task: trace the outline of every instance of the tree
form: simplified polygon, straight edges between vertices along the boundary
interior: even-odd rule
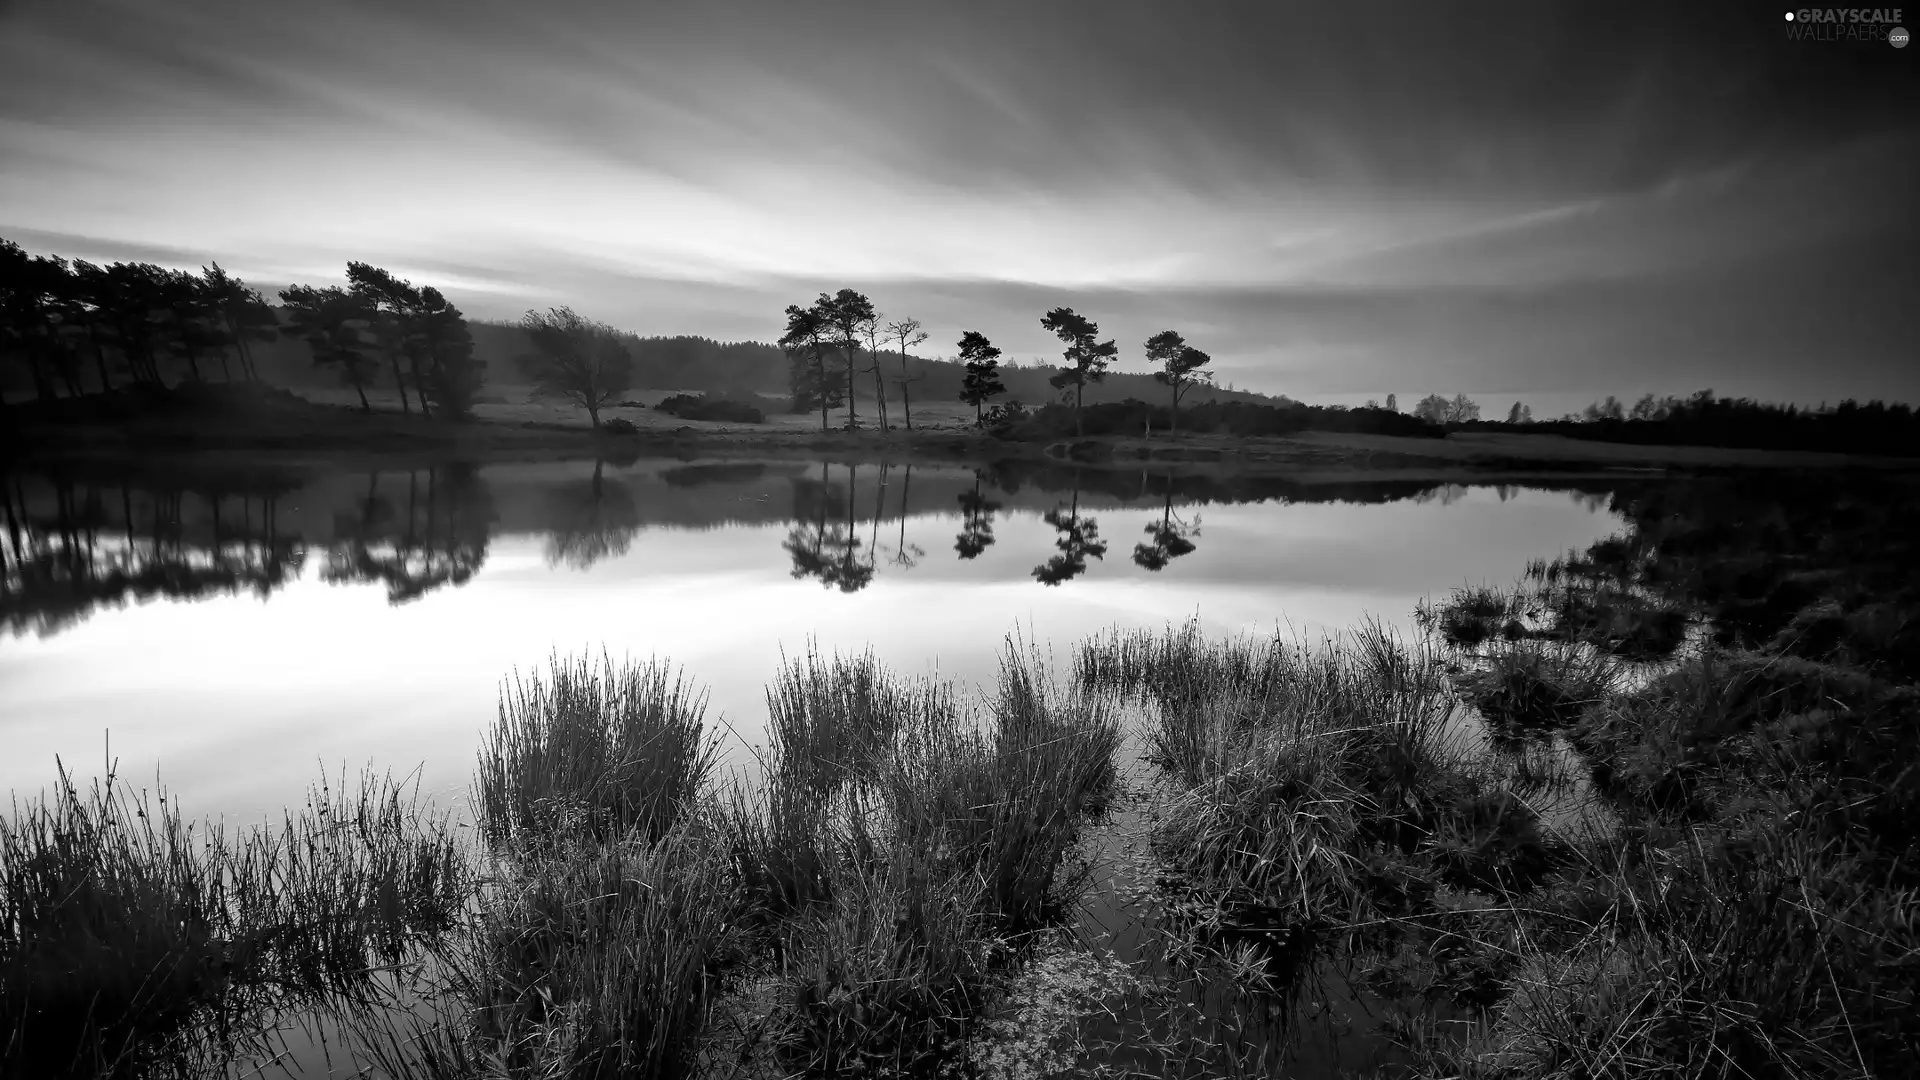
[[[1629,415],[1631,419],[1639,421],[1649,421],[1657,419],[1662,408],[1653,393],[1646,393],[1633,407]]]
[[[906,429],[912,431],[909,384],[915,380],[910,376],[908,368],[909,349],[926,341],[929,336],[918,319],[905,318],[887,324],[887,336],[898,343],[902,369],[901,385],[903,418]]]
[[[338,365],[341,371],[342,380],[355,389],[364,411],[372,411],[363,389],[373,377],[374,365],[368,353],[370,345],[362,336],[360,328],[368,322],[370,315],[364,298],[337,286],[319,289],[309,286],[295,286],[281,292],[280,296],[290,315],[290,330],[309,344],[315,365]]]
[[[532,340],[534,352],[516,357],[516,362],[533,384],[533,396],[567,401],[587,410],[592,428],[600,428],[599,410],[626,394],[631,380],[632,357],[619,332],[606,324],[584,318],[567,306],[540,312],[529,310],[520,322]]]
[[[64,384],[70,397],[79,395],[77,362],[61,331],[63,298],[72,296],[71,273],[65,261],[57,257],[31,256],[12,242],[0,240],[0,348],[16,357],[26,369],[38,399],[52,399],[56,384]]]
[[[787,328],[777,345],[788,355],[794,412],[810,411],[816,406],[821,412],[821,431],[828,431],[828,410],[841,404],[839,383],[829,376],[827,365],[828,335],[830,331],[825,315],[817,305],[806,308],[791,304],[786,308]]]
[[[233,346],[244,376],[252,382],[259,378],[250,345],[254,341],[271,341],[280,337],[279,322],[272,309],[258,292],[232,276],[215,261],[211,267],[203,267],[202,281]]]
[[[1041,321],[1043,328],[1053,332],[1067,345],[1064,354],[1068,366],[1049,378],[1049,384],[1058,391],[1071,384],[1075,389],[1075,409],[1076,437],[1084,434],[1082,415],[1083,394],[1086,383],[1101,381],[1118,351],[1114,341],[1096,342],[1098,325],[1066,307],[1052,309]]]
[[[370,313],[370,325],[373,336],[388,359],[404,413],[411,413],[406,381],[399,360],[407,353],[406,342],[410,328],[408,324],[410,314],[420,301],[418,293],[410,284],[381,269],[362,262],[350,261],[347,265],[347,276],[351,291],[363,298]],[[416,366],[412,372],[414,387],[417,393],[421,386],[420,372]],[[430,415],[423,396],[421,413]]]
[[[1431,393],[1415,406],[1413,415],[1434,424],[1463,423],[1478,420],[1480,415],[1480,407],[1463,394],[1457,394],[1451,399]]]
[[[1530,407],[1516,400],[1511,408],[1506,420],[1506,424],[1513,425],[1530,424],[1532,420]]]
[[[966,331],[958,342],[959,358],[966,366],[960,397],[962,401],[976,406],[976,427],[982,426],[984,421],[984,403],[989,399],[1007,391],[1000,378],[998,357],[1002,354],[985,336],[976,331]]]
[[[1182,335],[1172,330],[1166,330],[1146,340],[1145,347],[1148,362],[1162,369],[1153,373],[1156,381],[1171,387],[1172,395],[1169,432],[1177,432],[1177,413],[1182,394],[1195,383],[1211,380],[1212,373],[1198,370],[1211,362],[1208,354],[1186,343]]]
[[[884,378],[878,345],[886,332],[881,323],[884,316],[876,313],[873,318],[864,321],[857,327],[860,338],[865,341],[870,366],[865,370],[873,375],[876,394],[876,420],[879,430],[884,434],[889,428],[887,400],[884,393]]]
[[[870,299],[854,290],[844,288],[832,295],[822,292],[815,304],[833,340],[843,351],[847,367],[846,406],[848,413],[846,427],[849,431],[857,429],[857,407],[855,396],[854,376],[856,372],[859,342],[867,327],[878,320]]]
[[[406,345],[416,371],[425,367],[424,385],[420,387],[424,412],[428,401],[446,417],[463,420],[471,416],[473,404],[484,381],[485,365],[474,356],[472,335],[462,312],[432,286],[419,289],[415,305],[408,313],[408,334]]]
[[[1437,394],[1429,394],[1415,405],[1413,415],[1430,423],[1441,424],[1447,422],[1449,403],[1447,399]]]
[[[1389,393],[1386,398],[1385,405],[1385,409],[1392,412],[1398,412],[1397,394]]]
[[[227,367],[225,349],[228,342],[219,311],[219,300],[200,277],[185,272],[168,271],[161,287],[166,316],[166,339],[170,348],[186,360],[191,378],[196,382],[203,380],[197,360],[203,351],[218,351],[227,381],[231,381],[231,370]]]

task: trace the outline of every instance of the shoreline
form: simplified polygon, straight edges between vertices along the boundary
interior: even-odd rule
[[[0,467],[53,467],[146,461],[211,466],[313,467],[460,461],[487,464],[599,459],[617,462],[642,458],[793,458],[950,464],[1019,461],[1102,469],[1355,478],[1458,476],[1489,481],[1534,475],[1626,478],[1727,470],[1920,471],[1920,459],[1881,458],[1823,452],[1610,443],[1557,436],[1456,433],[1440,439],[1308,431],[1289,436],[1238,437],[1229,435],[1172,433],[1014,441],[967,427],[938,426],[910,431],[818,431],[779,426],[687,421],[651,414],[636,433],[593,432],[583,424],[489,419],[450,423],[310,402],[288,394],[263,401],[260,408],[74,419],[19,418],[0,450]]]

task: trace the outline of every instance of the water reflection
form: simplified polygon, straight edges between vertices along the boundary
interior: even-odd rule
[[[1096,521],[1090,517],[1082,518],[1079,512],[1079,486],[1075,483],[1070,506],[1063,515],[1060,507],[1047,511],[1042,519],[1059,534],[1054,542],[1058,553],[1032,570],[1032,576],[1045,585],[1056,586],[1085,572],[1088,558],[1103,558],[1108,545],[1099,539]]]
[[[987,498],[981,491],[983,476],[982,470],[975,470],[972,490],[960,493],[957,500],[962,512],[962,529],[956,537],[954,549],[962,560],[974,559],[995,542],[993,527],[993,514],[1003,505]]]
[[[1038,562],[1026,577],[1052,587],[1079,579],[1108,552],[1098,518],[1119,512],[1151,512],[1131,553],[1131,568],[1157,574],[1197,550],[1200,505],[1411,502],[1451,505],[1469,493],[1463,484],[1401,479],[1311,482],[1290,478],[1093,469],[1058,463],[1008,462],[970,466],[753,461],[603,461],[481,467],[456,462],[424,468],[303,474],[135,471],[17,475],[0,479],[0,621],[14,632],[57,633],[99,607],[158,597],[190,599],[249,591],[262,598],[301,576],[308,550],[321,551],[319,581],[335,585],[378,585],[396,606],[475,579],[500,536],[540,536],[549,568],[582,573],[630,554],[644,529],[784,525],[783,550],[792,575],[845,595],[867,590],[879,577],[928,573],[927,525],[952,538],[949,562],[971,563],[1015,534]],[[1604,507],[1616,485],[1595,480],[1552,484],[1592,511]],[[1003,528],[1010,519],[1046,524],[1040,547],[1029,530]],[[1520,489],[1501,485],[1501,502]]]
[[[328,547],[321,579],[331,584],[379,583],[385,585],[389,602],[397,605],[413,600],[443,586],[465,584],[485,564],[494,517],[489,490],[473,465],[462,464],[405,473],[405,515],[397,514],[395,501],[382,493],[384,474],[368,473],[365,492],[355,507],[334,516],[334,536]]]
[[[1191,553],[1197,548],[1191,538],[1199,535],[1200,521],[1197,515],[1191,525],[1173,514],[1173,491],[1169,484],[1166,493],[1161,521],[1148,524],[1144,530],[1149,536],[1149,542],[1136,544],[1132,557],[1134,563],[1151,572],[1162,570],[1174,559]]]
[[[546,552],[548,565],[584,570],[606,557],[625,555],[640,527],[640,518],[632,494],[621,481],[604,478],[605,462],[596,460],[590,480],[556,485],[547,501],[554,524],[548,533]]]
[[[856,534],[855,499],[858,466],[847,466],[847,482],[842,485],[829,482],[829,464],[822,462],[820,480],[797,476],[791,481],[795,520],[783,545],[792,562],[792,577],[818,579],[824,587],[837,588],[844,593],[854,593],[870,584],[875,571],[870,558],[863,562],[859,555],[862,543]],[[839,515],[840,507],[844,507],[844,521]]]
[[[0,484],[0,519],[4,519],[5,543],[0,549],[0,624],[15,632],[57,633],[97,610],[155,598],[185,599],[250,591],[262,597],[301,573],[308,549],[300,536],[281,529],[279,509],[288,487],[270,482],[210,484],[194,490],[171,486],[137,487],[129,483],[83,484],[70,477],[47,478],[35,486],[16,476]]]

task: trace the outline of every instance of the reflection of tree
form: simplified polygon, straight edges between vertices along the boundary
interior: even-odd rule
[[[1162,521],[1148,524],[1144,530],[1150,537],[1149,542],[1137,544],[1131,557],[1136,564],[1149,571],[1158,571],[1166,567],[1172,559],[1191,553],[1196,548],[1189,536],[1198,534],[1199,524],[1197,519],[1191,527],[1171,513],[1173,499],[1172,484],[1168,483]]]
[[[408,473],[405,516],[401,519],[378,493],[380,474],[369,475],[369,489],[358,514],[348,513],[336,516],[334,540],[329,546],[321,578],[330,583],[382,582],[391,604],[404,603],[446,585],[462,585],[486,562],[493,511],[490,492],[472,465],[460,464],[432,468]]]
[[[817,577],[825,587],[836,587],[849,594],[870,585],[874,571],[871,563],[858,559],[861,542],[854,533],[856,526],[854,502],[857,467],[848,466],[848,480],[844,491],[845,521],[829,520],[841,501],[841,490],[828,482],[828,465],[822,462],[820,479],[796,478],[794,482],[795,522],[783,544],[793,563],[792,576],[798,578]]]
[[[639,527],[639,516],[630,491],[618,480],[607,481],[603,477],[604,463],[596,460],[591,479],[585,482],[575,482],[556,488],[549,497],[548,506],[553,525],[548,534],[546,555],[549,566],[567,565],[583,570],[606,557],[626,554]]]
[[[299,574],[307,556],[302,540],[280,532],[277,500],[285,489],[266,482],[237,494],[217,489],[139,489],[127,484],[81,484],[64,478],[51,481],[48,500],[34,503],[21,479],[0,485],[0,522],[4,522],[4,543],[0,543],[0,623],[17,632],[57,633],[99,608],[160,597],[192,599],[247,590],[264,597]]]
[[[981,490],[982,480],[981,473],[976,469],[973,491],[961,493],[958,499],[963,515],[963,529],[956,537],[955,550],[963,560],[975,558],[996,541],[993,531],[993,514],[1002,505],[986,498]]]
[[[1411,496],[1411,501],[1417,504],[1426,504],[1437,502],[1443,506],[1453,505],[1467,495],[1469,490],[1466,485],[1455,483],[1446,483]]]
[[[924,556],[925,552],[917,545],[908,544],[905,535],[906,525],[908,516],[912,467],[909,463],[904,468],[901,499],[898,517],[900,527],[895,550],[891,562],[905,569],[912,569],[919,558]]]
[[[1058,585],[1085,572],[1088,558],[1103,558],[1108,545],[1098,538],[1097,525],[1093,518],[1080,519],[1077,512],[1078,485],[1073,490],[1071,507],[1064,516],[1059,508],[1046,512],[1043,520],[1061,534],[1054,543],[1060,552],[1032,570],[1032,575],[1043,584],[1051,586]]]

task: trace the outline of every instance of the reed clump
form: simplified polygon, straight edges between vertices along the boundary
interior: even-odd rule
[[[682,806],[697,795],[712,769],[715,743],[704,734],[705,695],[661,661],[619,663],[604,653],[597,663],[587,656],[550,657],[546,677],[515,678],[502,687],[497,718],[480,751],[474,803],[483,838],[491,847],[535,847],[585,836],[604,841],[622,837],[637,826],[653,841],[666,834]]]
[[[426,817],[404,785],[368,774],[354,790],[321,784],[301,811],[289,812],[280,826],[235,831],[190,823],[166,796],[136,793],[111,773],[83,790],[62,767],[52,795],[21,805],[0,821],[0,1061],[9,1075],[112,1076],[165,1068],[190,1072],[220,1050],[215,1028],[237,1039],[262,1029],[280,1008],[365,989],[378,972],[434,947],[469,895],[468,875],[443,820]]]

